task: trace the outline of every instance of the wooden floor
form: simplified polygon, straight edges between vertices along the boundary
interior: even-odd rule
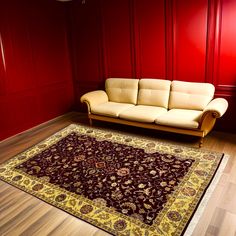
[[[0,235],[10,235],[14,236],[21,235],[31,236],[36,235],[40,236],[49,235],[60,235],[64,236],[68,235],[87,236],[94,235],[96,236],[108,234],[44,202],[5,183],[0,181]],[[230,158],[224,172],[194,232],[194,236],[214,236],[218,235],[225,236],[236,236],[236,135],[213,131],[205,139],[203,148],[205,149],[223,152],[230,155]],[[0,162],[3,162],[49,136],[59,130],[72,123],[80,123],[87,124],[87,120],[85,115],[76,113],[71,113],[6,140],[0,143]],[[170,134],[137,128],[95,122],[94,126],[104,127],[129,133],[148,136],[165,142],[189,146],[197,146],[198,139],[192,137]]]

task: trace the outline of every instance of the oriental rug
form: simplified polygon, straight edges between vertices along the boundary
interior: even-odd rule
[[[209,185],[222,170],[227,161],[223,154],[192,148],[170,145],[150,139],[126,135],[106,130],[92,128],[80,125],[72,124],[43,141],[11,159],[0,166],[0,178],[5,181],[51,204],[89,223],[114,235],[156,236],[161,235],[181,235],[185,232],[187,227],[198,207],[200,202],[204,195],[208,195]]]

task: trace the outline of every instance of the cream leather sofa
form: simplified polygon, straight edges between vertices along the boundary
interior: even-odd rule
[[[110,78],[105,81],[105,91],[101,90],[91,92],[84,94],[81,98],[81,102],[87,103],[88,111],[88,117],[92,126],[92,119],[135,126],[172,132],[197,136],[201,138],[199,145],[201,147],[203,142],[203,138],[211,131],[217,118],[221,117],[226,111],[228,106],[228,102],[222,98],[213,99],[215,89],[213,85],[208,83],[198,83],[177,81],[173,81],[157,79],[139,79]]]

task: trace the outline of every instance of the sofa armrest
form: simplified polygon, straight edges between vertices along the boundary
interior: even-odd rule
[[[83,95],[80,99],[80,100],[82,103],[86,103],[88,107],[88,112],[91,112],[91,107],[95,106],[95,105],[103,103],[108,102],[108,97],[105,91],[101,90],[99,90],[95,91],[89,92]]]
[[[228,107],[228,103],[226,99],[222,98],[215,98],[217,99],[213,99],[206,107],[203,111],[203,117],[205,113],[211,113],[214,118],[218,118],[222,116],[223,116],[223,115],[226,111]]]
[[[208,134],[212,129],[213,128],[217,118],[221,117],[226,111],[228,106],[228,101],[222,98],[216,98],[209,103],[203,111],[199,126],[200,130],[201,130],[204,132],[204,136]]]

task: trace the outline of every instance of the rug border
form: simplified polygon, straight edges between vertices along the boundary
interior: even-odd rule
[[[146,139],[149,141],[154,141],[164,145],[167,144],[173,148],[177,148],[180,146],[183,148],[195,151],[198,150],[202,150],[200,151],[205,152],[217,154],[225,154],[220,152],[206,149],[202,149],[198,147],[193,147],[180,144],[175,144],[167,142],[161,141],[152,137],[144,137],[143,135],[135,134],[131,134],[123,131],[115,130],[113,132],[123,135],[125,135],[129,137],[142,139]],[[72,123],[58,130],[54,133],[42,139],[38,142],[26,148],[18,153],[14,154],[13,156],[6,160],[2,162],[0,162],[0,165],[6,164],[8,161],[22,153],[27,151],[34,147],[36,145],[38,145],[44,142],[50,138],[57,135],[64,130],[70,127],[76,126],[80,126],[85,127],[89,129],[95,129],[100,131],[104,131],[111,132],[111,130],[107,128],[96,127],[92,127],[84,124],[76,123]]]
[[[30,150],[32,148],[37,145],[40,145],[41,144],[51,137],[52,137],[58,134],[63,131],[63,130],[69,128],[67,127],[74,125],[78,125],[76,124],[72,124],[68,125],[58,130],[54,133],[53,133],[50,135],[42,139],[38,142],[37,142],[17,153],[13,155],[13,156],[6,160],[2,162],[0,162],[0,166],[9,162],[11,159],[16,157],[22,153],[23,153]]]
[[[199,220],[203,214],[209,201],[217,186],[218,182],[219,182],[221,177],[231,155],[225,154],[224,153],[219,164],[216,170],[216,171],[204,192],[190,219],[182,233],[183,236],[191,236],[195,229],[199,221]]]
[[[135,135],[120,131],[112,131],[109,129],[105,128],[91,127],[86,125],[80,124],[75,124],[73,123],[60,129],[54,133],[45,138],[22,151],[5,161],[0,164],[1,165],[5,164],[13,158],[21,154],[22,153],[27,151],[34,147],[43,143],[52,137],[57,135],[70,127],[81,127],[81,126],[88,129],[94,129],[100,131],[110,132],[114,132],[118,134],[137,139],[148,140],[149,142],[153,141],[165,145],[167,144],[173,148],[179,148],[180,145],[177,145],[166,142],[159,141],[152,137],[145,137],[142,135]],[[191,224],[192,221],[199,206],[202,202],[205,197],[206,193],[217,175],[221,176],[222,172],[218,173],[217,173],[220,168],[224,159],[226,166],[228,159],[226,161],[226,156],[229,156],[222,153],[205,149],[201,150],[202,152],[207,153],[212,153],[216,154],[221,155],[221,159],[215,171],[215,173],[212,177],[207,187],[203,193],[202,197],[199,201],[193,212],[192,216],[187,224],[181,235],[185,236],[185,232],[187,232],[188,228]],[[80,220],[83,222],[84,221],[89,224],[96,228],[98,228],[112,235],[117,235],[112,232],[91,223],[85,219],[79,217],[73,214],[59,206],[54,204],[53,205],[47,201],[41,198],[36,195],[34,195],[27,191],[27,189],[24,189],[20,186],[13,184],[15,183],[10,183],[1,178],[2,181],[12,186],[17,188],[22,191],[31,195],[32,196],[37,198],[42,201],[59,209]],[[198,148],[181,145],[182,148],[189,150],[189,151],[193,150],[195,151],[200,149]],[[119,232],[119,235],[121,235],[121,232]]]
[[[116,236],[114,233],[110,232],[105,229],[91,223],[85,219],[80,218],[66,210],[58,205],[52,204],[42,198],[38,197],[38,196],[33,194],[29,191],[16,183],[12,182],[7,182],[5,179],[1,178],[0,177],[0,181],[2,181],[7,184],[25,193],[31,195],[34,199],[34,197],[50,206],[54,207],[70,215],[76,219],[77,219],[90,225],[95,228],[97,228],[111,235]],[[71,126],[71,127],[76,126],[83,126],[87,128],[91,128],[90,127],[82,124],[72,123],[58,130],[54,133],[44,138],[38,142],[25,149],[14,155],[8,159],[3,162],[0,163],[0,166],[8,163],[13,158],[15,158],[22,153],[28,151],[34,147],[34,146],[39,145],[43,143],[50,138],[59,134]],[[61,139],[63,138],[65,137],[61,137]],[[98,129],[101,130],[103,129]]]
[[[56,208],[57,209],[61,210],[66,213],[78,220],[81,220],[79,221],[84,222],[94,227],[95,228],[97,228],[111,235],[116,236],[116,234],[114,234],[111,232],[107,231],[107,230],[96,225],[96,226],[91,223],[85,219],[80,218],[76,216],[62,208],[58,205],[54,205],[48,202],[42,198],[41,198],[36,195],[31,194],[31,193],[17,185],[14,184],[6,181],[4,179],[0,179],[0,181],[2,181],[7,184],[19,190],[24,192],[25,193],[31,195],[34,199],[34,197],[41,201],[42,201],[48,205]]]

